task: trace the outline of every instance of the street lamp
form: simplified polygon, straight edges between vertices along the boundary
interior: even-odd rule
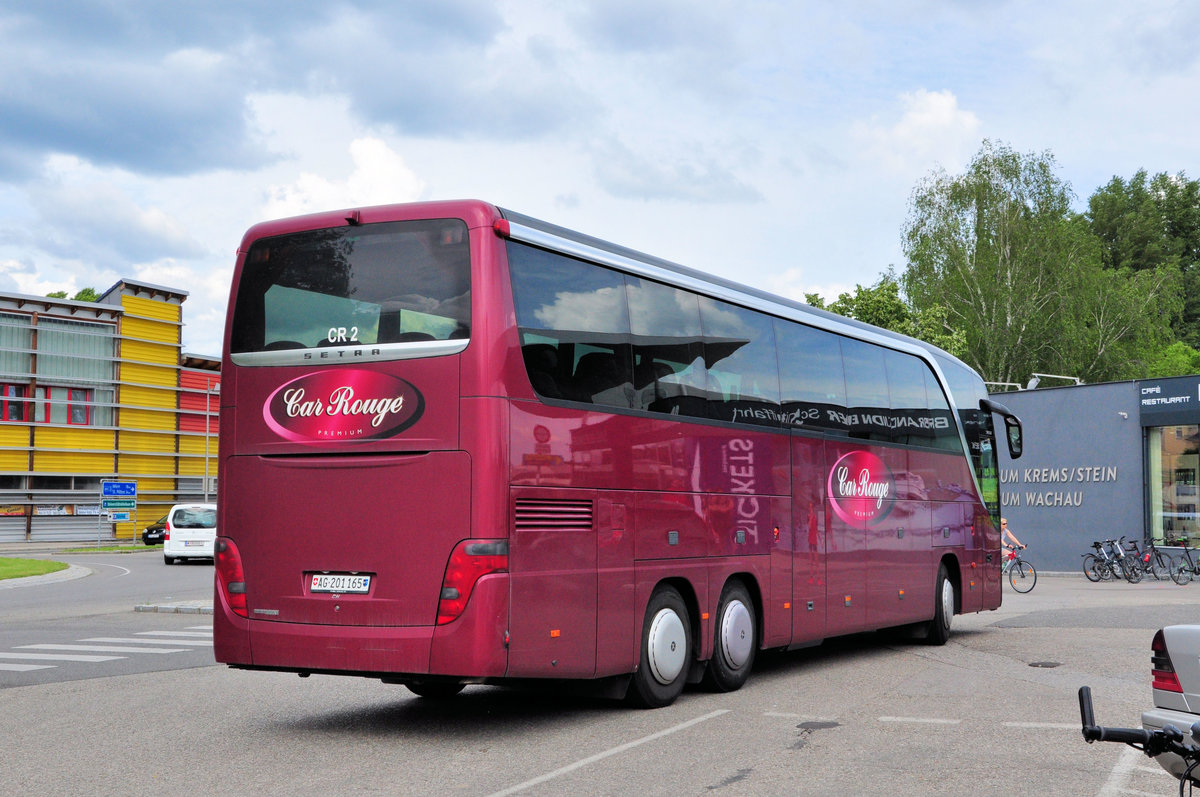
[[[220,395],[220,382],[214,383],[209,381],[206,386],[205,439],[204,480],[203,490],[204,498],[204,502],[207,503],[209,498],[209,480],[210,438],[210,422],[211,414],[210,403],[211,395]]]

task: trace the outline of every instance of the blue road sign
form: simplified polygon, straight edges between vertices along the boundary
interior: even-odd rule
[[[137,493],[137,481],[102,481],[102,497],[136,497]]]

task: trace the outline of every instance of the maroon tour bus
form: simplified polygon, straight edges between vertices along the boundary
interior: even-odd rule
[[[223,354],[214,636],[216,660],[241,669],[362,676],[405,685],[420,696],[450,696],[469,684],[581,678],[644,707],[667,706],[689,682],[728,692],[745,683],[759,650],[813,645],[830,636],[905,626],[934,644],[946,642],[954,614],[996,609],[1001,601],[995,414],[1001,416],[1011,455],[1020,455],[1021,425],[1007,409],[989,400],[980,376],[954,357],[930,345],[475,200],[368,207],[257,224],[242,239],[233,280]]]

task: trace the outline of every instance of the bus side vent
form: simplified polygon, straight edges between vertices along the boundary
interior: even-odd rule
[[[593,502],[585,500],[532,499],[517,499],[515,509],[515,527],[517,531],[551,530],[562,531],[591,531],[593,524]]]

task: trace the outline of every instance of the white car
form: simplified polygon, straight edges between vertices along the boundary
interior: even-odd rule
[[[181,559],[194,558],[213,558],[216,535],[217,509],[215,504],[207,503],[174,504],[167,515],[163,541],[164,562],[169,565]]]
[[[1142,727],[1148,730],[1160,730],[1170,724],[1182,732],[1185,742],[1192,743],[1191,730],[1194,723],[1200,721],[1200,625],[1176,625],[1159,629],[1152,642],[1152,689],[1154,708],[1142,713]],[[1154,758],[1167,771],[1177,778],[1181,777],[1187,764],[1175,753],[1162,753]],[[1194,771],[1192,781],[1200,775]]]

